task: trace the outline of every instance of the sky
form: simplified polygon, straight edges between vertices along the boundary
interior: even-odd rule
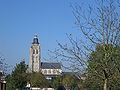
[[[76,3],[77,0],[0,0],[0,54],[6,59],[6,63],[7,63],[10,65],[14,66],[22,60],[24,59],[26,62],[27,65],[29,61],[29,51],[31,44],[33,40],[34,34],[37,34],[41,48],[41,57],[44,58],[48,58],[48,50],[54,50],[57,46],[56,40],[62,43],[66,43],[67,42],[66,33],[71,34],[69,33],[75,34],[79,33],[78,32],[74,23],[75,19],[73,13],[72,14],[72,9],[70,6],[71,3]]]

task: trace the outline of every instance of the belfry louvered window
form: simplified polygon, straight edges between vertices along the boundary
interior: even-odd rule
[[[35,54],[35,50],[33,48],[33,54]]]
[[[36,54],[38,54],[38,50],[36,50]]]

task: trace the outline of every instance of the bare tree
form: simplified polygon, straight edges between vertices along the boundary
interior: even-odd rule
[[[8,65],[5,61],[5,57],[4,59],[2,53],[0,56],[0,72],[1,70],[4,74],[5,75],[8,73],[7,70],[9,66]]]
[[[89,5],[85,7],[87,8],[83,8],[80,5],[72,6],[74,15],[76,20],[75,23],[79,29],[81,34],[80,39],[73,39],[72,35],[67,35],[70,42],[69,43],[64,45],[60,43],[58,43],[59,48],[52,52],[54,54],[54,58],[55,58],[58,60],[65,61],[66,64],[66,61],[68,65],[64,66],[65,67],[74,71],[86,72],[86,68],[88,68],[89,63],[88,63],[91,53],[95,51],[96,46],[101,45],[103,45],[103,47],[105,55],[103,59],[106,60],[106,64],[109,57],[107,56],[112,54],[108,53],[106,50],[106,45],[111,45],[114,47],[119,46],[120,48],[120,14],[119,0],[118,1],[112,0],[94,0],[95,4]],[[107,75],[105,74],[110,73],[106,68],[104,68],[102,74],[103,72],[103,75],[102,79],[104,80],[103,86],[104,90],[107,90],[108,77],[105,76]],[[94,72],[97,73],[98,76],[101,77],[98,73],[98,71],[94,69]],[[110,67],[109,70],[111,69]],[[91,70],[93,70],[92,68]]]
[[[113,0],[100,0],[96,1],[97,4],[95,5],[96,7],[89,6],[87,13],[86,14],[88,15],[85,15],[85,13],[81,7],[80,6],[76,6],[74,9],[73,7],[74,11],[75,12],[73,12],[76,19],[76,24],[79,28],[81,31],[87,38],[91,42],[95,44],[115,44],[113,45],[119,44],[120,40],[120,20],[119,15],[120,15],[119,11],[120,11],[118,6],[117,8],[117,2],[116,2]]]

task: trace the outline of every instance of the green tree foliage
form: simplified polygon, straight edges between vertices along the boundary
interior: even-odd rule
[[[77,87],[79,83],[79,80],[75,75],[71,74],[70,75],[66,75],[55,77],[52,82],[51,85],[53,88],[59,88],[57,87],[62,85],[66,87],[67,88],[72,90],[73,89],[74,90],[74,88],[78,88]],[[76,89],[76,90],[77,90],[78,89]]]
[[[7,84],[7,90],[12,90],[17,89],[21,90],[26,88],[25,87],[27,83],[27,77],[26,79],[27,75],[26,77],[27,73],[26,75],[27,65],[26,66],[25,61],[21,61],[18,65],[17,63],[13,71],[12,72],[10,76],[9,74],[6,78]]]
[[[6,86],[6,90],[11,90],[15,89],[15,87],[14,83],[12,79],[12,76],[10,74],[6,76],[5,79],[7,82]]]
[[[31,87],[36,87],[43,88],[47,88],[48,86],[48,81],[44,76],[42,73],[38,72],[39,73],[33,72],[35,73],[28,73],[28,81],[31,85]]]
[[[105,80],[106,82],[106,84],[109,89],[116,90],[119,88],[120,90],[120,70],[119,72],[120,68],[120,47],[115,47],[109,44],[107,45],[99,45],[97,46],[95,51],[91,53],[90,57],[88,61],[89,62],[88,69],[88,78],[87,78],[85,83],[87,83],[87,87],[91,88],[91,90],[98,88],[98,90],[104,86]],[[89,84],[91,83],[94,85]]]
[[[5,62],[6,60],[1,54],[0,57],[0,72],[1,70],[4,74],[5,75],[9,72],[8,69],[9,67],[10,69],[9,65]]]
[[[76,20],[75,23],[78,27],[80,31],[80,35],[79,38],[75,39],[73,38],[71,34],[68,37],[69,41],[71,41],[64,45],[60,43],[58,43],[59,48],[52,52],[54,55],[55,59],[60,60],[61,60],[69,65],[63,66],[68,69],[72,69],[73,71],[84,72],[82,73],[87,72],[87,68],[88,68],[88,72],[87,74],[91,83],[88,84],[94,85],[94,86],[96,89],[95,90],[98,88],[100,89],[107,90],[112,87],[113,88],[114,88],[118,85],[115,85],[119,82],[120,71],[119,69],[120,57],[119,59],[120,35],[120,13],[119,0],[92,0],[93,3],[89,3],[89,0],[88,0],[88,4],[86,0],[86,2],[84,2],[86,6],[83,6],[78,4],[75,6],[73,6],[73,13],[75,17]],[[92,83],[92,82],[96,81],[96,83]],[[114,83],[115,83],[116,81],[116,84],[111,84]],[[95,50],[96,48],[96,52]],[[90,61],[91,59],[91,63]],[[95,77],[96,75],[96,79]]]
[[[55,76],[51,82],[51,87],[56,88],[61,85],[62,85],[62,81],[63,77],[61,76],[57,76],[56,78]]]
[[[25,61],[21,61],[18,65],[17,63],[15,67],[14,68],[14,69],[11,74],[10,74],[6,76],[7,86],[7,90],[15,90],[16,89],[21,90],[25,90],[25,88],[28,82],[29,83],[31,84],[31,87],[36,87],[43,88],[48,87],[48,82],[44,76],[43,77],[42,73],[38,72],[40,73],[34,73],[36,72],[32,73],[26,73],[28,67],[27,66],[25,63]]]
[[[63,78],[62,82],[64,86],[65,85],[68,89],[71,89],[77,87],[77,86],[80,81],[74,74],[70,74],[72,75],[64,75]]]

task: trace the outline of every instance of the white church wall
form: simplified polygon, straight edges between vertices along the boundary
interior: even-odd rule
[[[59,75],[63,72],[62,71],[61,69],[42,69],[41,72],[42,70],[42,74],[47,75]]]

